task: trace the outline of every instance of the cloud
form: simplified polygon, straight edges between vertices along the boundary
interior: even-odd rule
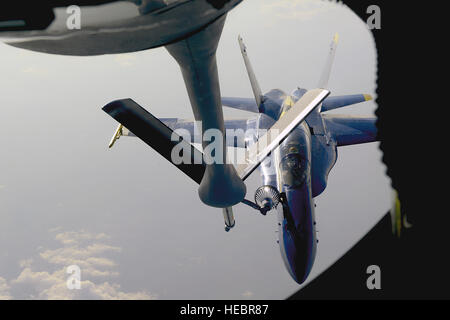
[[[7,300],[12,299],[12,298],[9,292],[10,288],[10,287],[7,282],[4,278],[0,277],[0,300]]]
[[[25,268],[17,278],[11,282],[11,285],[24,289],[28,289],[29,295],[25,298],[48,300],[71,300],[82,299],[105,300],[118,299],[123,300],[148,299],[156,299],[157,295],[152,295],[145,291],[131,292],[126,292],[122,291],[119,284],[111,283],[107,281],[99,283],[91,280],[82,280],[80,284],[81,289],[68,289],[67,284],[67,275],[65,267],[52,272],[43,271],[39,272],[31,270],[31,268]],[[82,278],[85,275],[82,271]]]
[[[19,263],[22,270],[18,276],[10,281],[0,278],[0,299],[12,298],[11,293],[12,291],[14,298],[25,299],[108,299],[156,299],[157,295],[151,294],[144,290],[135,292],[124,292],[116,281],[119,276],[119,272],[115,270],[117,264],[110,256],[121,252],[121,248],[104,242],[111,238],[103,233],[95,234],[84,231],[72,232],[60,232],[55,235],[55,240],[62,246],[55,249],[41,249],[36,258],[23,259]],[[80,289],[69,289],[67,283],[71,274],[67,273],[67,268],[73,265],[80,267]],[[44,264],[46,268],[38,268]],[[56,233],[60,229],[53,229]]]
[[[246,298],[251,298],[254,294],[254,293],[248,290],[243,293],[242,294],[243,297]]]
[[[90,281],[82,281],[82,290],[73,290],[73,293],[69,298],[67,294],[67,289],[65,285],[60,283],[51,287],[43,292],[42,293],[49,299],[55,300],[74,299],[103,300],[146,300],[157,298],[143,291],[141,292],[124,292],[120,290],[120,286],[117,284],[111,284],[107,282],[100,284],[95,284]]]
[[[64,244],[74,244],[82,241],[101,240],[106,240],[110,239],[110,237],[103,233],[95,234],[91,234],[83,231],[79,232],[75,232],[71,231],[72,232],[64,232],[60,233],[55,236],[55,240],[56,240]]]
[[[33,262],[33,259],[31,258],[27,259],[26,259],[19,261],[19,266],[22,268],[32,267],[31,266]]]

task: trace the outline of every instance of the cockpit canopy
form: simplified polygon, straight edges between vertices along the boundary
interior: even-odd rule
[[[301,153],[290,153],[283,157],[280,163],[280,168],[282,180],[285,187],[291,188],[295,188],[299,187],[303,185],[306,179],[306,175],[307,163],[306,159],[299,154]]]

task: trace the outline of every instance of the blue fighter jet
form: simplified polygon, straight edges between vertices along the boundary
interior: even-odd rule
[[[268,211],[276,210],[279,218],[278,229],[280,251],[288,272],[297,283],[301,284],[306,280],[311,270],[315,259],[317,243],[314,199],[325,190],[329,173],[336,162],[338,147],[377,141],[376,118],[329,114],[328,111],[367,101],[372,99],[370,95],[364,94],[337,96],[328,96],[329,91],[322,89],[307,90],[302,88],[295,88],[290,95],[276,88],[263,95],[248,57],[246,47],[240,35],[238,41],[255,98],[222,97],[222,104],[227,107],[248,111],[255,114],[253,118],[237,120],[225,120],[225,127],[228,131],[242,129],[245,133],[242,138],[226,137],[227,147],[242,148],[246,151],[247,162],[236,165],[236,171],[243,181],[258,167],[263,182],[255,193],[254,202],[245,199],[241,202],[257,210],[265,216]],[[107,104],[103,109],[120,123],[111,140],[110,147],[122,136],[137,136],[173,163],[170,152],[180,142],[190,153],[190,158],[201,158],[201,152],[192,145],[201,133],[195,122],[174,118],[157,119],[131,99],[124,99]],[[317,88],[326,88],[331,71],[339,36],[336,34],[331,44],[329,55]],[[205,163],[192,163],[174,164],[199,184],[205,172]],[[227,232],[235,225],[232,208],[223,208]],[[180,130],[189,132],[190,141],[185,135],[173,139]],[[274,135],[269,134],[273,129],[278,129]]]

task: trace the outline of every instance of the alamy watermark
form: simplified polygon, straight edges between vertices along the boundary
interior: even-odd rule
[[[243,129],[226,129],[225,138],[220,129],[208,129],[204,131],[202,137],[196,134],[192,135],[190,130],[180,128],[173,131],[171,140],[178,143],[172,148],[171,155],[171,162],[177,165],[184,164],[233,164],[237,165],[242,164],[247,164],[257,161],[258,155],[268,147],[269,143],[275,139],[280,134],[280,130],[276,129],[248,129],[244,131]],[[203,148],[202,153],[191,154],[192,142],[203,144]],[[201,127],[201,122],[195,122],[199,132],[202,132]],[[226,146],[231,147],[225,155]],[[252,147],[253,143],[257,145]]]
[[[66,27],[70,30],[81,30],[81,8],[76,5],[71,5],[66,8],[66,12],[68,16],[66,20]],[[370,15],[366,21],[367,25],[370,30],[377,29],[381,29],[381,8],[377,5],[371,5],[367,8],[366,13]]]
[[[381,270],[379,266],[377,265],[371,265],[367,267],[366,272],[366,273],[370,275],[367,279],[366,281],[366,285],[369,290],[381,290]]]
[[[81,8],[76,5],[72,5],[66,8],[66,13],[69,15],[66,20],[66,27],[70,30],[80,30],[81,28]]]
[[[66,271],[69,275],[68,279],[67,277],[66,285],[69,290],[75,290],[73,289],[80,290],[81,288],[81,270],[79,266],[77,265],[72,265],[68,267],[67,267]]]
[[[368,27],[370,30],[377,29],[377,30],[381,29],[381,10],[379,6],[377,5],[371,5],[367,8],[366,13],[370,15],[366,22]]]

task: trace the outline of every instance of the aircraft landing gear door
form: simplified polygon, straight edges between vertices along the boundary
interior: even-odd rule
[[[225,231],[228,232],[235,226],[235,221],[233,212],[232,207],[227,207],[229,208],[223,208],[223,212],[225,224]]]

